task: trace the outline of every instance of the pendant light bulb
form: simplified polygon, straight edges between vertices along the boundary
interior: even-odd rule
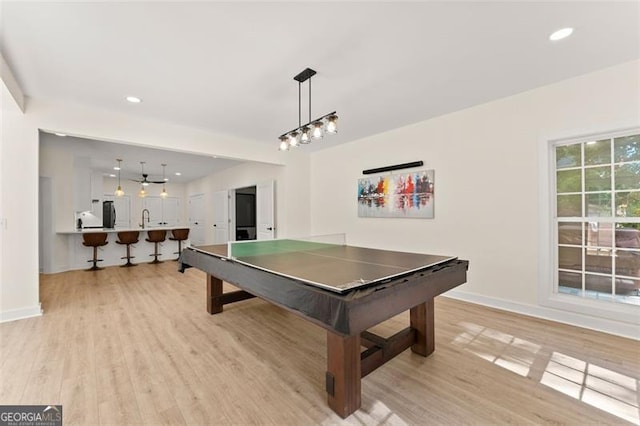
[[[281,136],[280,139],[281,143],[280,141],[279,150],[282,151],[287,151],[289,147],[286,136]]]
[[[306,126],[301,129],[301,133],[300,142],[302,144],[306,144],[310,143],[310,128],[307,126]]]
[[[141,188],[138,194],[139,197],[142,198],[146,197],[147,194],[146,193],[144,186],[141,186]]]
[[[331,115],[327,118],[326,131],[328,133],[334,134],[337,133],[337,126],[338,116],[334,114],[335,115]]]
[[[313,123],[312,139],[321,139],[323,136],[323,128],[322,130],[323,125],[321,121],[317,121]]]
[[[168,195],[167,191],[166,190],[165,183],[163,183],[163,189],[160,195],[162,198],[166,198]],[[166,164],[163,163],[162,165],[163,169],[163,182],[166,182],[165,172],[166,170]]]
[[[118,164],[117,168],[118,174],[118,185],[116,190],[114,193],[115,196],[120,197],[124,195],[124,191],[122,190],[120,177],[121,171],[121,165],[122,159],[117,159]]]
[[[294,131],[295,132],[290,133],[289,136],[289,144],[291,147],[295,147],[298,146],[298,133]]]

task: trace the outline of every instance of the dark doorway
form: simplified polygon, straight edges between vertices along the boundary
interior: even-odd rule
[[[256,186],[252,186],[250,187],[240,188],[235,190],[235,215],[236,231],[235,229],[236,240],[256,240]]]

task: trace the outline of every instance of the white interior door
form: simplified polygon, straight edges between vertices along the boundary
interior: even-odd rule
[[[189,218],[190,236],[191,245],[197,246],[205,244],[205,229],[204,225],[205,211],[204,194],[189,196]]]
[[[257,227],[256,234],[258,240],[267,240],[275,238],[275,231],[274,196],[274,180],[256,185],[256,214],[257,218],[256,223]]]
[[[176,226],[180,224],[179,215],[179,198],[175,197],[168,197],[163,199],[162,204],[163,204],[162,213],[162,219],[163,225],[168,226]]]
[[[214,238],[214,244],[226,244],[229,240],[229,191],[225,190],[221,191],[213,192],[213,216]]]

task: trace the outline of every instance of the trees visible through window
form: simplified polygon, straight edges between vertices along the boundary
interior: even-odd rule
[[[640,305],[640,133],[577,143],[559,144],[555,146],[556,252],[556,291],[577,296]]]

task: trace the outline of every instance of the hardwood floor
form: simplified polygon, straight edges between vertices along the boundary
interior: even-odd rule
[[[369,424],[639,424],[640,378],[640,342],[442,298],[436,299],[436,352],[426,359],[406,351],[362,380],[362,408],[344,421],[327,406],[324,388],[326,346],[324,330],[258,298],[225,306],[224,313],[212,316],[206,312],[205,275],[197,269],[178,274],[176,261],[157,265],[143,265],[133,268],[112,267],[96,272],[77,271],[41,277],[42,317],[0,324],[0,404],[62,404],[65,424]],[[386,336],[408,325],[408,312],[380,325],[374,331]]]

